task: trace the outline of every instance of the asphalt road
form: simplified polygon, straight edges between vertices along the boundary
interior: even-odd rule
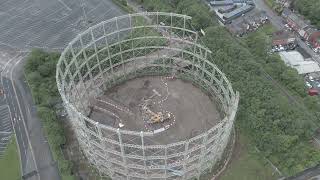
[[[124,12],[117,6],[113,4],[111,0],[0,0],[0,47],[9,47],[21,50],[26,50],[37,47],[40,48],[60,50],[80,32],[90,26],[107,19],[124,14]]]
[[[285,25],[286,23],[284,19],[280,16],[279,16],[273,11],[265,4],[264,0],[254,0],[257,10],[258,9],[266,12],[270,19],[270,22],[279,30],[285,29]],[[298,45],[303,49],[316,61],[320,64],[320,55],[316,54],[310,47],[306,45],[304,41],[303,42],[297,34],[296,33],[296,37]]]
[[[320,165],[317,165],[317,166],[307,169],[296,175],[291,177],[285,178],[285,180],[320,180]]]
[[[7,78],[3,78],[3,87],[6,92],[6,96],[8,105],[10,109],[11,114],[13,123],[13,127],[14,127],[19,147],[22,169],[22,174],[24,175],[29,173],[35,170],[35,165],[33,161],[32,162],[32,157],[29,144],[29,141],[27,137],[27,133],[23,123],[22,120],[22,116],[20,112],[17,107],[18,107],[18,105],[17,101],[14,96],[14,92],[13,87],[11,81]]]
[[[61,179],[59,173],[56,161],[54,161],[49,145],[43,131],[42,126],[40,119],[38,119],[37,114],[36,107],[33,101],[30,90],[24,78],[23,71],[23,66],[25,61],[20,61],[13,70],[13,74],[15,74],[11,77],[15,80],[17,96],[20,102],[21,109],[25,119],[27,120],[26,123],[27,128],[34,154],[35,160],[37,166],[37,170],[40,176],[40,179],[46,180],[47,179],[53,180],[57,180]]]
[[[112,3],[112,0],[0,0],[0,63],[1,77],[6,98],[0,98],[0,105],[4,104],[8,106],[12,117],[13,129],[16,133],[18,148],[20,152],[22,173],[26,179],[31,180],[43,179],[44,180],[57,180],[61,179],[56,162],[53,160],[50,148],[44,135],[41,122],[37,117],[36,110],[29,88],[23,78],[23,66],[26,53],[21,53],[21,51],[29,52],[33,48],[40,48],[49,50],[60,51],[79,33],[88,27],[107,19],[124,14],[120,8]]]
[[[10,111],[13,128],[16,136],[21,163],[22,175],[22,179],[35,180],[44,179],[57,180],[61,179],[59,173],[56,162],[53,159],[49,146],[42,130],[41,122],[36,116],[36,109],[33,103],[32,98],[27,85],[23,81],[23,75],[22,73],[23,63],[28,53],[15,52],[11,53],[7,53],[1,52],[0,54],[6,54],[5,58],[0,59],[1,62],[8,59],[6,65],[1,74],[2,87],[4,91],[6,104],[8,105]]]
[[[39,178],[38,174],[32,173],[37,170],[36,164],[34,160],[34,156],[30,142],[28,136],[28,129],[25,125],[24,119],[24,115],[22,111],[20,111],[19,102],[16,96],[16,92],[14,88],[14,83],[10,78],[12,74],[12,69],[7,66],[2,73],[1,79],[2,87],[4,91],[6,103],[8,105],[12,123],[14,131],[16,135],[17,142],[19,150],[20,156],[22,175],[27,175],[33,174],[27,179],[34,180],[38,180]],[[19,53],[10,59],[11,61],[15,59],[19,60],[23,59],[26,55],[25,53]]]

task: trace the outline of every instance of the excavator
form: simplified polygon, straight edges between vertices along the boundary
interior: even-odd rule
[[[144,105],[146,106],[142,106],[142,108],[148,116],[149,118],[148,124],[149,123],[153,124],[163,122],[169,120],[170,120],[171,116],[171,114],[170,113],[166,113],[164,114],[161,112],[156,112],[156,113],[150,110],[151,109],[147,106],[149,105]]]
[[[169,120],[171,118],[171,114],[169,113],[165,113],[165,114],[161,112],[154,112],[149,108],[151,99],[155,97],[156,96],[161,96],[161,94],[154,89],[153,90],[153,95],[152,95],[147,99],[142,100],[145,101],[140,105],[142,109],[148,117],[149,120],[146,122],[153,124],[163,122]]]

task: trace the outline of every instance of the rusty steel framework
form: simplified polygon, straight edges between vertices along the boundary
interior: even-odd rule
[[[72,40],[62,53],[57,66],[56,78],[59,91],[81,148],[88,159],[102,173],[114,179],[190,179],[199,178],[202,173],[211,168],[220,160],[229,141],[238,104],[239,94],[233,90],[230,83],[225,76],[216,66],[211,56],[212,52],[201,44],[196,31],[192,30],[191,17],[179,14],[158,12],[146,12],[121,16],[100,23],[88,29]],[[220,111],[223,117],[216,125],[186,140],[167,144],[162,144],[152,139],[157,133],[144,131],[138,132],[114,127],[110,125],[99,123],[89,118],[90,108],[94,99],[110,88],[130,79],[146,75],[173,76],[190,81],[208,94],[218,102]]]

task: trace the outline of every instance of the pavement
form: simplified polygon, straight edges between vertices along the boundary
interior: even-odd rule
[[[284,19],[280,16],[277,15],[273,10],[269,8],[264,1],[265,0],[253,0],[256,6],[256,8],[262,11],[266,12],[266,13],[269,17],[270,22],[278,29],[276,30],[281,30],[285,29],[285,25],[286,23]],[[320,64],[320,55],[316,53],[308,46],[307,46],[305,42],[301,40],[299,35],[296,34],[296,37],[298,45],[305,51],[316,61]]]
[[[5,105],[2,106],[8,106],[12,126],[15,133],[18,146],[21,165],[22,175],[28,175],[30,172],[31,174],[35,171],[37,171],[36,163],[34,159],[34,156],[28,135],[28,130],[25,124],[23,115],[20,108],[19,101],[16,97],[15,83],[12,80],[12,70],[9,66],[5,66],[1,74],[1,84],[4,94],[5,102],[1,102]],[[15,60],[20,60],[27,55],[24,53],[19,53],[15,55],[6,53],[1,53],[1,55],[6,54],[7,58],[9,59],[7,65]],[[36,173],[35,175],[29,178],[36,180],[40,178]],[[0,59],[3,61],[4,59]]]
[[[49,145],[43,131],[41,122],[37,116],[36,108],[33,102],[31,94],[22,72],[26,57],[32,48],[39,48],[51,51],[60,51],[77,35],[88,27],[110,18],[124,14],[122,10],[110,0],[8,0],[0,0],[0,56],[1,86],[4,90],[4,95],[0,97],[0,157],[2,148],[4,150],[13,131],[17,141],[21,165],[22,175],[22,179],[35,180],[61,180],[57,164],[53,159]]]
[[[112,3],[112,0],[0,0],[0,47],[8,47],[20,50],[28,50],[31,48],[40,48],[59,51],[64,47],[78,34],[88,27],[110,18],[124,14],[124,12],[117,6]]]
[[[320,180],[320,165],[317,165],[317,166],[307,169],[296,175],[291,177],[286,178],[283,180]]]
[[[57,180],[61,179],[57,165],[52,156],[49,145],[43,131],[41,121],[37,118],[37,114],[35,106],[33,102],[32,97],[27,84],[24,79],[23,70],[23,66],[28,53],[26,52],[12,52],[8,53],[0,50],[0,55],[4,55],[6,58],[0,59],[0,63],[7,60],[6,65],[2,71],[1,81],[5,100],[1,102],[6,104],[9,110],[11,117],[11,123],[16,136],[19,151],[22,173],[22,179],[35,180],[44,179]],[[0,112],[1,114],[1,107]]]

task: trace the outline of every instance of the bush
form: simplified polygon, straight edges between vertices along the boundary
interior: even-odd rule
[[[69,161],[65,160],[63,154],[61,150],[61,146],[65,144],[66,140],[64,131],[63,127],[61,123],[58,119],[56,115],[55,110],[53,106],[59,97],[58,92],[56,85],[55,77],[56,65],[60,54],[54,53],[48,53],[41,50],[35,49],[30,54],[27,60],[27,62],[24,68],[27,80],[30,86],[34,100],[37,106],[38,117],[39,116],[43,123],[44,130],[46,134],[53,156],[56,162],[57,161],[59,170],[63,179],[68,180],[75,178],[71,175],[72,163]]]
[[[266,77],[265,71],[296,95],[305,98],[305,91],[302,79],[294,70],[288,67],[280,60],[279,56],[267,54],[267,51],[270,43],[268,35],[263,32],[251,35],[245,42],[239,42],[230,36],[228,32],[222,27],[218,27],[215,18],[200,1],[180,0],[173,1],[167,0],[155,1],[157,0],[141,1],[147,8],[152,6],[152,10],[160,11],[164,9],[177,10],[174,12],[187,14],[193,16],[192,25],[198,29],[205,28],[206,36],[202,39],[210,50],[214,52],[212,60],[227,76],[233,84],[234,89],[240,91],[241,98],[238,111],[236,124],[240,131],[245,132],[252,140],[257,147],[277,166],[287,175],[294,174],[301,170],[314,165],[320,160],[320,152],[313,148],[308,143],[316,127],[313,124],[318,120],[314,113],[308,113],[296,106],[293,106],[286,96]],[[314,105],[314,100],[309,104]],[[197,17],[200,13],[202,17]],[[312,158],[309,154],[313,154]]]

